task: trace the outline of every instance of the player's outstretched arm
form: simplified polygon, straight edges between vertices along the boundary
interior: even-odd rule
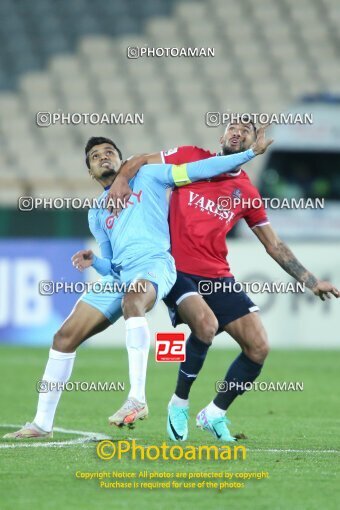
[[[248,161],[257,155],[264,153],[273,140],[266,140],[265,131],[267,126],[262,126],[257,131],[257,137],[249,153],[251,156],[244,157],[237,155],[219,157],[217,161],[213,164],[215,168],[211,168],[207,175],[206,165],[200,166],[201,162],[191,163],[188,165],[197,165],[193,167],[198,175],[196,178],[194,175],[186,181],[178,182],[174,181],[171,174],[171,169],[168,165],[163,175],[152,176],[165,185],[182,185],[187,184],[192,180],[204,179],[216,175],[230,171]],[[130,199],[132,191],[128,182],[134,177],[142,166],[148,164],[158,164],[162,163],[161,152],[156,153],[136,155],[130,158],[123,164],[108,193],[108,201],[114,204],[119,204]],[[110,212],[116,216],[120,212],[121,208],[117,208],[109,207]],[[233,158],[238,157],[233,161],[226,158]],[[217,158],[209,158],[211,160]]]
[[[227,173],[248,162],[256,156],[255,152],[251,149],[239,153],[226,156],[217,156],[183,165],[173,165],[172,172],[174,182],[176,186],[182,186],[198,180],[211,178],[223,173]]]
[[[175,183],[178,186],[182,186],[191,182],[216,176],[222,173],[227,173],[232,171],[251,160],[256,156],[264,153],[273,142],[272,139],[267,140],[265,134],[266,125],[258,129],[258,131],[256,140],[250,149],[239,153],[226,156],[218,156],[179,166],[178,167],[174,166],[172,171]]]
[[[300,263],[291,250],[277,235],[276,233],[270,225],[266,225],[262,226],[254,227],[253,231],[262,243],[270,256],[290,275],[310,289],[316,296],[320,297],[321,300],[325,301],[325,297],[330,299],[331,295],[335,296],[336,298],[340,297],[340,292],[333,284],[327,281],[320,281]]]
[[[179,187],[187,185],[192,182],[210,178],[220,174],[230,172],[255,157],[257,155],[252,148],[246,151],[226,156],[218,156],[194,162],[178,165],[171,164],[153,165],[148,165],[143,169],[144,175],[149,177],[153,181],[164,187]]]

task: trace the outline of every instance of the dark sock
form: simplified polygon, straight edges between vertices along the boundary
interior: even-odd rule
[[[186,344],[186,361],[181,363],[179,369],[176,390],[175,388],[175,393],[179,398],[188,399],[189,394],[191,387],[203,365],[209,348],[209,345],[203,342],[194,335],[192,333],[188,338]]]
[[[220,391],[217,395],[214,400],[215,405],[226,411],[237,396],[243,394],[245,390],[237,387],[229,388],[229,383],[231,382],[240,383],[253,382],[259,375],[262,369],[262,365],[251,360],[242,352],[234,361],[229,368],[225,378],[227,390],[226,392]]]

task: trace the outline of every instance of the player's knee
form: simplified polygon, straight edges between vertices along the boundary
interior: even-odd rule
[[[218,328],[218,322],[215,316],[211,314],[207,314],[206,312],[202,312],[196,316],[195,322],[192,329],[194,334],[203,342],[209,345],[211,345],[214,338],[217,332]]]
[[[145,312],[145,307],[143,302],[140,298],[138,294],[134,293],[127,293],[124,297],[122,304],[122,309],[124,317],[125,318],[142,316]]]
[[[77,346],[77,345],[74,338],[69,334],[66,331],[62,326],[55,334],[53,340],[52,348],[60,352],[74,352]]]
[[[263,364],[265,360],[268,355],[270,350],[268,340],[264,330],[257,338],[255,342],[254,342],[249,346],[247,354],[249,358],[258,363]]]
[[[264,342],[259,346],[258,346],[256,354],[259,363],[263,364],[269,353],[269,346],[268,342]]]

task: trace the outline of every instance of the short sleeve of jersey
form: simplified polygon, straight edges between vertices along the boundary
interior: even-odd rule
[[[263,226],[261,225],[269,224],[269,221],[267,215],[261,196],[256,187],[250,184],[251,188],[249,196],[249,207],[244,217],[249,227],[252,229],[258,226]]]
[[[174,148],[167,151],[161,151],[162,162],[168,164],[180,165],[186,163],[197,161],[208,158],[214,156],[211,152],[195,146],[179,146],[181,147]]]
[[[106,233],[103,230],[100,226],[98,219],[98,211],[95,209],[90,209],[88,213],[88,220],[89,228],[91,232],[99,246],[103,243],[108,242],[109,240]]]

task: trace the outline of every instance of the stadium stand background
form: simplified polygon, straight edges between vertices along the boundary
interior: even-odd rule
[[[336,0],[271,0],[230,2],[225,0],[190,1],[132,0],[127,1],[53,0],[2,0],[0,4],[0,40],[2,49],[0,59],[0,201],[4,226],[9,208],[16,207],[17,197],[25,193],[40,196],[92,196],[96,191],[84,165],[83,149],[86,139],[93,134],[110,135],[127,155],[170,148],[179,144],[193,144],[216,149],[221,128],[206,128],[204,114],[208,111],[282,111],[302,94],[323,92],[340,93],[339,65],[340,3]],[[36,127],[35,116],[37,111],[68,112],[127,112],[144,114],[144,125],[93,126],[89,125]],[[215,58],[154,58],[127,59],[126,52],[127,46],[172,47],[215,47]]]

